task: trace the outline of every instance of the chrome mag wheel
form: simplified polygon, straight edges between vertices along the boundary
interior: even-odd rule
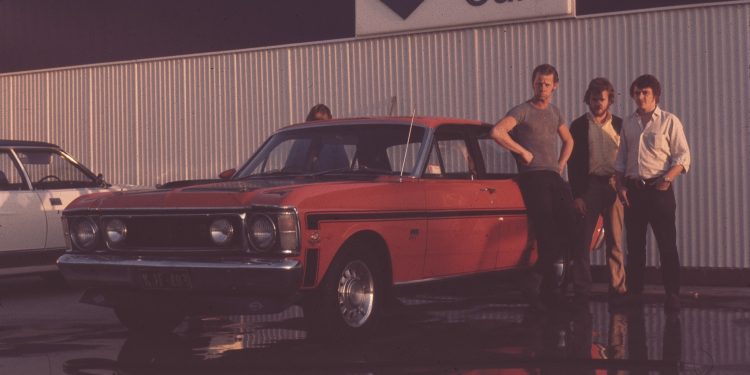
[[[370,318],[372,314],[375,300],[375,281],[372,272],[366,263],[360,260],[353,260],[345,265],[339,277],[337,291],[338,307],[344,322],[351,327],[359,327],[365,324]]]

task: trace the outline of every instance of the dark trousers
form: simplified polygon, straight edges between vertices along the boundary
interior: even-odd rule
[[[520,174],[518,179],[524,201],[528,211],[531,228],[537,241],[538,253],[538,259],[533,271],[541,276],[542,294],[559,294],[555,276],[554,263],[562,257],[569,258],[575,242],[576,218],[572,203],[572,195],[569,186],[558,173],[550,171],[534,171]]]
[[[676,242],[676,227],[675,223],[676,201],[672,187],[665,191],[660,191],[650,186],[638,188],[636,184],[628,184],[628,199],[631,207],[625,207],[625,221],[627,236],[627,259],[626,270],[628,291],[635,294],[642,293],[644,286],[644,275],[646,263],[646,246],[647,226],[651,225],[660,253],[662,279],[667,295],[678,296],[680,287],[680,270],[679,257]]]

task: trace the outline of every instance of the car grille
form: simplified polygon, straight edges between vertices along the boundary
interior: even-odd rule
[[[242,215],[182,215],[178,216],[102,216],[100,228],[104,232],[107,220],[115,218],[123,221],[127,227],[127,235],[125,240],[117,245],[107,242],[107,247],[112,250],[153,250],[157,251],[176,250],[204,250],[208,249],[227,250],[237,250],[245,248],[244,233],[244,223]],[[235,229],[232,240],[227,244],[222,246],[216,245],[212,240],[209,229],[211,224],[214,220],[223,218],[230,221]],[[106,233],[101,233],[106,240]]]

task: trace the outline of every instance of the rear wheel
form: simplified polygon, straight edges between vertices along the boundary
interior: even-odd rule
[[[114,308],[115,314],[121,323],[131,331],[138,332],[164,333],[173,331],[185,318],[185,314],[174,309],[166,307],[152,307],[146,308],[142,307],[122,306],[118,306]]]

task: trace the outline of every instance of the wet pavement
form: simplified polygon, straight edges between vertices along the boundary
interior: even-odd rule
[[[649,286],[642,308],[609,308],[603,285],[597,285],[594,297],[588,308],[573,308],[547,313],[531,313],[509,286],[464,286],[458,289],[414,290],[400,296],[401,306],[389,317],[381,329],[370,337],[354,340],[332,337],[318,337],[308,331],[300,309],[295,306],[279,314],[244,316],[213,316],[191,317],[170,335],[130,335],[118,322],[110,310],[76,303],[81,291],[32,278],[0,279],[0,374],[246,374],[250,373],[327,374],[741,374],[750,373],[750,288],[683,287],[683,310],[678,314],[664,314],[661,286]]]

